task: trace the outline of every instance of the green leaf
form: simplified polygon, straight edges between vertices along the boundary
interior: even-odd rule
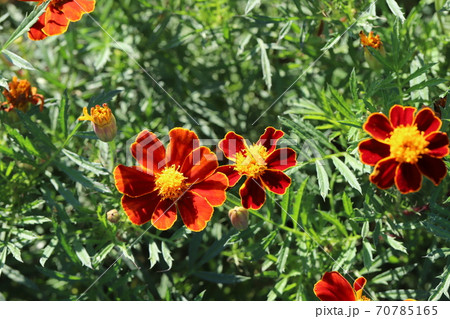
[[[26,216],[22,218],[21,219],[20,224],[27,225],[43,224],[44,223],[51,222],[52,220],[46,217],[42,216]]]
[[[173,260],[174,260],[170,253],[170,251],[164,242],[162,242],[161,245],[162,255],[164,260],[168,266],[169,268],[166,270],[170,270],[172,267]]]
[[[359,107],[358,88],[357,83],[357,79],[356,75],[355,68],[353,68],[350,77],[350,82],[349,80],[350,89],[352,96],[353,102],[357,105],[355,106]]]
[[[369,232],[369,221],[365,221],[362,227],[361,233],[361,237],[364,239],[366,238]]]
[[[93,267],[96,268],[109,254],[113,249],[115,247],[115,243],[111,243],[108,245],[95,255],[94,255],[92,259],[93,261]]]
[[[197,264],[197,267],[202,265],[210,260],[216,256],[226,247],[227,243],[230,238],[235,232],[234,230],[231,230],[219,240],[215,241],[206,252],[204,255]]]
[[[258,38],[257,40],[260,48],[261,58],[261,63],[263,75],[263,79],[264,79],[268,90],[270,90],[272,85],[272,77],[270,63],[266,50],[266,45],[262,40]]]
[[[370,270],[371,267],[373,262],[373,253],[374,249],[371,244],[367,241],[364,241],[363,244],[363,257],[364,267],[368,270]]]
[[[7,247],[4,246],[0,254],[0,277],[2,273],[4,268],[7,255],[8,251]]]
[[[288,20],[283,26],[278,37],[277,43],[278,43],[286,36],[290,29],[292,25],[292,20]]]
[[[88,253],[79,240],[74,240],[73,245],[73,247],[78,258],[82,264],[83,265],[87,267],[92,269],[91,259]]]
[[[335,225],[337,229],[340,233],[346,237],[348,237],[348,233],[345,227],[339,220],[339,219],[333,216],[328,212],[326,212],[318,210],[318,211],[324,219]]]
[[[350,185],[361,193],[362,193],[362,191],[359,183],[356,177],[353,173],[347,166],[344,162],[343,162],[337,157],[333,156],[331,158],[335,166],[341,174]]]
[[[376,284],[390,285],[394,282],[396,282],[404,278],[415,266],[413,265],[408,265],[410,266],[403,267],[399,267],[391,269],[388,270],[375,276],[371,281],[371,283]],[[412,297],[407,297],[410,298]]]
[[[69,101],[67,89],[65,89],[63,94],[63,98],[61,100],[59,108],[58,119],[59,125],[62,131],[64,137],[67,138],[68,131],[67,131],[68,111],[69,105]]]
[[[102,105],[103,103],[107,103],[111,101],[115,96],[122,92],[122,90],[111,90],[113,91],[104,92],[90,99],[89,103],[88,104],[88,108],[93,107],[96,105]]]
[[[299,190],[297,192],[293,206],[292,214],[293,224],[294,229],[298,229],[299,220],[298,222],[300,212],[303,195],[309,178],[308,176],[302,183],[300,186]]]
[[[19,248],[13,244],[11,243],[7,243],[8,250],[10,251],[15,259],[20,262],[23,263],[23,261],[21,257],[21,253]]]
[[[53,252],[55,248],[58,243],[58,239],[57,237],[53,237],[45,248],[43,252],[43,254],[39,261],[42,266],[43,267],[44,267],[46,262],[49,258]]]
[[[388,235],[384,235],[383,237],[384,237],[389,245],[396,250],[403,252],[407,254],[407,250],[403,245],[403,244],[397,241],[392,237]]]
[[[18,27],[11,35],[2,47],[2,51],[3,51],[12,43],[17,39],[20,37],[30,29],[44,12],[51,1],[52,0],[48,0],[40,5],[41,6],[35,6],[32,12],[22,21]]]
[[[87,177],[80,172],[69,167],[62,163],[58,162],[54,164],[57,167],[71,179],[75,182],[79,183],[83,186],[90,189],[97,191],[101,193],[111,193],[111,191],[108,187],[93,180]]]
[[[150,265],[150,269],[160,260],[159,255],[160,251],[156,243],[154,241],[149,244],[149,255]]]
[[[268,293],[267,297],[267,301],[274,301],[278,296],[281,300],[281,297],[287,284],[289,277],[285,277],[280,280],[280,281],[276,283],[273,289]]]
[[[320,193],[324,201],[326,197],[330,188],[329,187],[329,179],[326,171],[324,167],[325,163],[319,160],[315,162],[315,163],[317,175],[319,185]]]
[[[408,93],[425,88],[426,87],[431,87],[439,85],[439,84],[447,82],[448,80],[441,78],[435,78],[425,81],[422,82],[411,87],[405,92]]]
[[[21,57],[14,53],[5,49],[1,51],[4,56],[13,64],[19,68],[21,69],[36,70],[31,64],[31,63],[27,61]]]
[[[243,276],[231,274],[222,274],[211,272],[202,271],[198,271],[198,272],[193,273],[193,275],[201,279],[215,283],[228,284],[233,284],[242,282],[246,281],[250,279],[250,277]]]
[[[441,281],[438,285],[432,292],[431,297],[427,300],[432,301],[436,301],[440,300],[440,299],[443,294],[448,298],[450,299],[449,295],[450,281],[450,258],[447,264],[448,265],[444,268],[444,272],[438,277],[442,280]]]
[[[403,13],[401,9],[395,0],[386,0],[387,3],[390,9],[394,15],[398,17],[401,20],[402,24],[405,20],[404,14]]]
[[[431,64],[427,64],[417,69],[406,78],[402,83],[403,83],[402,86],[404,86],[410,82],[413,79],[420,76],[425,73],[435,65],[437,63],[429,63]]]
[[[351,200],[345,192],[344,191],[342,198],[342,199],[344,210],[348,217],[352,217],[354,214],[353,210],[353,206]]]
[[[249,0],[246,5],[245,10],[245,15],[249,15],[247,14],[249,13],[257,6],[259,6],[261,2],[259,1],[261,0]]]
[[[284,273],[286,268],[286,264],[290,249],[289,247],[291,242],[291,237],[289,234],[283,243],[279,251],[276,256],[277,256],[277,261],[276,263],[278,272],[280,273]]]
[[[79,166],[95,174],[96,175],[106,175],[110,174],[107,169],[106,169],[99,163],[91,162],[87,159],[81,156],[66,149],[63,149],[62,152],[73,162]]]

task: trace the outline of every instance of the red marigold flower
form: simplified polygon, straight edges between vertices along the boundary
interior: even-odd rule
[[[242,206],[247,209],[258,209],[262,207],[266,200],[265,188],[272,192],[280,195],[284,194],[291,183],[291,179],[285,174],[282,171],[296,165],[296,155],[295,151],[289,148],[276,149],[276,145],[278,141],[284,134],[281,130],[277,130],[272,127],[268,127],[255,144],[248,146],[243,137],[233,132],[228,132],[223,140],[220,141],[219,147],[227,158],[236,163],[232,165],[225,165],[218,168],[218,172],[222,172],[228,176],[230,187],[235,186],[243,175],[247,176],[246,180],[239,191],[241,198]]]
[[[75,22],[80,20],[83,14],[92,12],[95,8],[95,0],[52,0],[49,4],[44,13],[40,16],[38,20],[31,28],[28,33],[30,39],[35,41],[44,39],[48,36],[52,36],[61,34],[67,31],[70,22]],[[45,0],[20,0],[18,1],[37,2],[37,5],[41,5]]]
[[[373,137],[359,143],[360,160],[365,164],[375,166],[373,173],[369,177],[370,181],[382,189],[387,189],[395,183],[400,192],[404,194],[418,191],[422,184],[422,175],[426,175],[436,186],[443,180],[447,173],[447,169],[442,159],[449,154],[449,141],[446,133],[439,132],[442,122],[429,107],[421,109],[416,115],[417,108],[409,106],[394,105],[389,111],[389,120],[383,113],[375,113],[371,114],[362,128]]]
[[[17,109],[23,112],[27,112],[31,104],[35,105],[39,104],[40,111],[42,111],[44,106],[44,99],[43,95],[37,93],[37,88],[31,86],[30,82],[26,80],[19,80],[14,76],[12,80],[8,85],[10,90],[5,89],[2,93],[7,100],[1,104],[1,109],[7,112]]]
[[[214,207],[222,205],[226,199],[226,190],[228,186],[228,180],[224,174],[216,171],[218,164],[217,156],[206,147],[200,147],[197,135],[192,131],[181,128],[174,128],[169,132],[170,142],[166,150],[156,135],[146,130],[141,132],[131,147],[131,153],[140,166],[127,167],[119,164],[114,171],[115,185],[122,194],[122,206],[132,223],[141,225],[149,221],[158,229],[165,230],[170,229],[177,219],[177,208],[186,227],[194,231],[202,231],[213,216]]]
[[[367,281],[364,277],[360,277],[355,280],[353,286],[337,271],[330,272],[326,272],[323,276],[321,280],[316,283],[313,290],[316,296],[322,301],[370,301],[370,299],[362,295],[364,287]]]

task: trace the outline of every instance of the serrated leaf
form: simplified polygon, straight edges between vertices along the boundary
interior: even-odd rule
[[[23,263],[23,261],[21,257],[21,254],[20,249],[13,244],[11,243],[7,243],[8,250],[10,251],[15,259],[20,262]]]
[[[365,221],[363,224],[361,232],[361,236],[364,240],[366,238],[369,232],[369,221]]]
[[[121,90],[111,90],[113,91],[103,92],[96,96],[91,98],[88,104],[88,108],[93,107],[96,105],[102,105],[103,103],[107,103],[111,101],[115,96],[121,92],[123,91]]]
[[[32,64],[16,54],[12,52],[5,49],[1,51],[4,56],[13,64],[19,68],[21,69],[36,70],[32,65]]]
[[[277,43],[278,43],[286,36],[290,29],[292,25],[292,21],[290,20],[283,25],[283,26],[278,37]]]
[[[160,260],[159,255],[160,251],[156,243],[157,242],[151,242],[149,245],[149,255],[150,265],[150,269]]]
[[[401,9],[395,0],[386,0],[387,3],[392,13],[400,19],[402,23],[405,21],[405,18],[403,13]]]
[[[2,273],[4,268],[7,255],[8,251],[7,247],[4,246],[0,254],[0,277]]]
[[[398,241],[397,241],[392,237],[388,235],[386,235],[384,236],[390,246],[396,250],[406,253],[407,253],[407,249],[403,246],[403,244]]]
[[[447,298],[450,298],[449,296],[450,280],[450,261],[449,261],[444,269],[444,272],[438,277],[441,278],[441,282],[438,285],[433,291],[429,299],[427,300],[432,301],[436,301],[440,300],[441,297],[444,293]]]
[[[282,298],[281,297],[286,286],[288,281],[289,277],[285,277],[276,283],[273,289],[268,293],[267,297],[267,301],[273,301],[278,297]]]
[[[439,85],[439,84],[447,82],[448,80],[441,78],[435,78],[433,79],[427,80],[413,86],[409,88],[406,92],[407,93],[408,93],[425,88],[426,87],[431,87]]]
[[[49,222],[53,221],[52,220],[46,217],[42,216],[28,216],[21,218],[20,224],[29,225],[41,224]]]
[[[60,162],[56,162],[55,165],[57,167],[71,179],[75,182],[79,183],[83,186],[90,189],[103,193],[111,193],[111,191],[107,186],[93,180],[87,177],[80,172],[71,168]]]
[[[342,199],[344,210],[347,215],[347,216],[352,217],[353,215],[353,206],[351,200],[345,192],[344,191],[342,198]]]
[[[73,247],[78,258],[83,265],[87,267],[92,269],[91,259],[87,251],[83,246],[80,241],[76,240],[73,243]]]
[[[318,211],[324,219],[336,226],[336,228],[343,236],[348,237],[348,233],[344,225],[340,222],[338,218],[335,217],[328,212],[326,212],[318,210]]]
[[[326,171],[324,167],[324,165],[325,165],[323,161],[317,161],[315,162],[317,177],[319,185],[320,193],[323,199],[325,200],[329,190],[329,179]]]
[[[284,273],[286,268],[287,259],[289,254],[290,248],[291,236],[288,236],[288,237],[283,243],[279,251],[276,256],[277,256],[277,261],[276,263],[278,272],[280,273]]]
[[[68,135],[67,129],[68,113],[69,103],[69,99],[67,91],[67,89],[65,89],[63,95],[63,97],[60,102],[58,117],[58,121],[64,137],[67,138],[67,133]]]
[[[331,158],[335,166],[341,174],[350,185],[361,193],[362,193],[362,191],[359,183],[356,177],[353,173],[347,166],[347,165],[338,158],[333,156],[332,158]]]
[[[98,253],[93,257],[93,262],[94,260],[93,266],[94,268],[98,266],[108,255],[113,249],[115,247],[115,243],[111,243],[104,248]]]
[[[272,85],[272,77],[270,63],[268,56],[267,57],[266,47],[265,43],[260,39],[258,38],[257,40],[260,48],[261,58],[261,64],[262,68],[263,78],[265,81],[268,90],[270,90]]]
[[[44,267],[46,262],[49,258],[53,252],[58,243],[58,239],[57,237],[53,237],[45,248],[43,252],[43,254],[39,261],[42,266],[43,267]]]
[[[245,10],[245,15],[246,15],[252,11],[255,7],[260,5],[260,0],[249,0],[246,5]]]
[[[296,230],[299,225],[298,219],[299,217],[301,206],[303,196],[309,177],[306,177],[300,186],[299,190],[297,192],[293,206],[292,212],[293,226]]]
[[[169,267],[168,269],[169,271],[172,267],[173,260],[174,260],[172,256],[171,255],[170,251],[164,242],[161,243],[161,247],[162,255],[164,260],[168,266]]]
[[[81,156],[66,149],[63,149],[62,152],[73,162],[79,166],[97,175],[106,175],[111,174],[99,163],[97,163],[91,162],[87,159]]]
[[[363,243],[363,259],[364,265],[367,270],[370,270],[373,260],[373,253],[374,249],[369,242],[365,241]]]

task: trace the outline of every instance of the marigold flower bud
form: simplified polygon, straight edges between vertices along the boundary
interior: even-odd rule
[[[374,36],[374,35],[373,31],[370,32],[368,36],[367,37],[363,31],[362,30],[359,34],[361,43],[363,45],[364,49],[364,56],[367,62],[371,68],[377,70],[381,68],[381,64],[380,63],[370,52],[367,47],[369,46],[373,48],[379,52],[383,57],[386,56],[386,53],[382,42],[379,35]]]
[[[108,211],[106,215],[107,215],[107,220],[112,223],[114,224],[118,222],[120,218],[120,215],[117,209],[111,209],[113,210]]]
[[[249,216],[248,210],[242,207],[237,206],[230,210],[229,209],[228,215],[232,224],[237,230],[242,231],[248,228]]]
[[[83,109],[83,116],[80,117],[79,120],[87,121],[91,121],[93,126],[93,130],[99,139],[104,142],[108,142],[112,141],[115,137],[117,133],[117,129],[116,122],[115,118],[110,109],[105,102],[102,106],[98,105],[91,108],[90,116],[85,106]]]

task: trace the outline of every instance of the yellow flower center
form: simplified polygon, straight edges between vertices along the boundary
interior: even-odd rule
[[[429,150],[426,148],[429,143],[424,137],[424,133],[419,131],[416,126],[400,126],[395,128],[390,137],[387,141],[390,145],[390,150],[391,154],[398,162],[402,163],[406,162],[407,163],[415,164],[421,157],[421,155],[428,153]]]
[[[364,46],[368,46],[372,47],[376,49],[380,48],[381,45],[382,47],[382,43],[379,35],[374,36],[374,34],[372,30],[367,37],[362,30],[359,35],[360,36],[361,44]]]
[[[249,176],[255,178],[262,174],[267,168],[265,160],[268,156],[267,150],[264,146],[255,144],[251,146],[242,153],[238,153],[236,156],[236,165],[235,170],[239,172],[239,174]]]
[[[83,116],[80,117],[79,120],[87,120],[91,121],[98,126],[104,126],[110,124],[112,120],[113,121],[115,120],[111,110],[105,102],[102,106],[98,105],[95,105],[97,106],[91,108],[90,116],[89,114],[86,107],[83,108]]]
[[[165,199],[169,199],[174,200],[180,197],[187,188],[185,180],[188,179],[180,172],[179,172],[176,166],[172,164],[172,166],[164,168],[161,173],[156,173],[155,186],[156,184],[155,190],[158,190],[158,195]]]

